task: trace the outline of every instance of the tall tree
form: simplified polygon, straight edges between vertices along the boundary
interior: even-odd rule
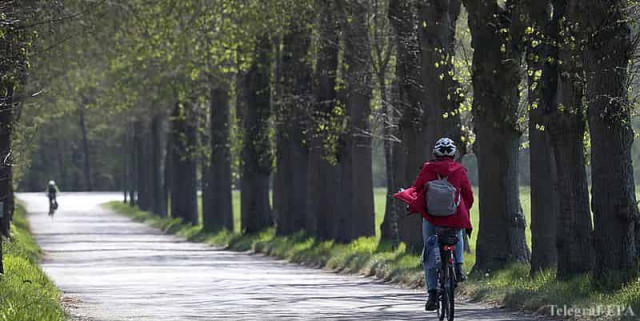
[[[230,136],[230,118],[229,87],[224,81],[213,83],[210,92],[210,121],[211,131],[210,135],[211,153],[211,161],[206,180],[208,180],[208,199],[203,199],[203,228],[209,231],[213,231],[221,229],[226,229],[230,231],[234,230],[232,199],[232,178]]]
[[[137,203],[136,198],[136,193],[138,185],[138,181],[136,175],[136,171],[137,165],[135,147],[136,137],[136,133],[134,127],[134,123],[129,123],[127,130],[127,135],[126,133],[128,139],[126,148],[128,156],[126,161],[128,164],[128,174],[130,183],[129,184],[129,203],[130,207],[134,207]]]
[[[241,207],[242,229],[247,233],[257,232],[272,225],[269,189],[269,182],[273,159],[269,134],[269,123],[271,115],[271,90],[270,86],[271,58],[272,47],[269,39],[265,34],[257,39],[254,56],[249,70],[244,73],[241,87],[239,99],[243,105],[243,123],[244,135],[242,157],[241,198]]]
[[[197,201],[197,166],[195,148],[197,144],[197,119],[195,101],[191,100],[186,102],[177,102],[171,115],[170,144],[169,151],[171,154],[170,167],[170,190],[171,216],[175,218],[180,218],[184,223],[198,224]]]
[[[78,107],[79,126],[81,130],[82,136],[83,162],[83,170],[85,182],[85,187],[87,191],[93,191],[91,172],[91,158],[87,129],[85,122],[85,118],[87,106],[89,102],[89,98],[83,97],[81,103]]]
[[[592,229],[584,148],[585,114],[583,102],[584,96],[584,72],[582,62],[581,35],[576,17],[578,0],[558,0],[553,2],[554,18],[559,24],[558,29],[548,33],[547,44],[558,44],[558,63],[552,63],[542,72],[552,77],[557,74],[557,86],[550,85],[544,88],[547,104],[542,106],[545,110],[547,120],[545,132],[549,135],[556,166],[559,198],[559,210],[557,218],[556,243],[558,261],[557,266],[557,277],[564,278],[589,271],[592,260],[592,248],[590,237]],[[570,36],[560,38],[560,32]]]
[[[156,214],[166,218],[167,215],[167,202],[166,193],[164,192],[166,183],[164,178],[165,158],[165,152],[166,131],[165,120],[166,116],[163,111],[153,115],[151,126],[151,131],[152,159],[150,168],[151,170],[152,192],[152,211]]]
[[[279,101],[277,106],[276,119],[276,170],[274,174],[274,209],[277,222],[277,234],[282,235],[287,235],[303,230],[305,226],[305,216],[307,192],[307,177],[309,152],[305,132],[309,125],[308,115],[311,103],[312,77],[312,70],[308,57],[311,41],[311,31],[310,24],[307,20],[309,12],[302,12],[300,17],[290,22],[289,29],[283,39],[283,45],[278,86]]]
[[[458,91],[459,85],[454,77],[454,68],[453,61],[455,54],[455,38],[456,24],[461,8],[461,0],[418,0],[417,5],[419,24],[418,37],[419,41],[421,58],[421,81],[423,93],[423,100],[422,104],[425,111],[426,122],[425,126],[427,131],[425,144],[427,148],[434,145],[437,140],[442,137],[449,137],[460,143],[461,141],[460,114],[459,109],[461,101]]]
[[[477,245],[477,259],[475,269],[482,270],[499,268],[512,261],[526,262],[531,257],[526,243],[525,233],[526,221],[520,204],[518,179],[519,151],[521,130],[518,126],[519,86],[521,75],[522,46],[519,42],[522,35],[521,18],[516,10],[520,10],[509,0],[504,7],[494,0],[464,0],[469,16],[469,25],[472,37],[472,45],[474,49],[472,78],[474,93],[473,111],[479,172],[480,193],[479,198],[480,222]]]
[[[385,171],[386,184],[387,188],[385,209],[383,221],[380,226],[380,237],[381,241],[389,241],[398,242],[396,208],[397,204],[393,197],[395,183],[393,157],[393,146],[396,135],[397,137],[396,128],[395,111],[393,110],[390,95],[388,81],[388,74],[390,70],[392,61],[391,60],[394,53],[395,43],[391,34],[393,32],[391,25],[387,16],[389,4],[389,0],[372,0],[373,14],[373,25],[371,29],[372,47],[372,53],[373,57],[372,64],[377,85],[380,95],[380,108],[378,120],[382,127],[382,136],[384,149]]]
[[[426,144],[426,136],[424,114],[422,103],[422,91],[420,85],[420,54],[418,40],[415,7],[415,0],[390,0],[388,15],[395,33],[396,49],[396,65],[393,100],[393,107],[398,111],[398,132],[401,142],[393,145],[393,155],[395,171],[394,177],[396,185],[390,189],[395,191],[412,183],[419,171],[422,164],[429,154]],[[396,213],[399,239],[410,247],[417,250],[422,247],[421,224],[421,219],[418,215],[404,216],[404,207],[398,205]]]
[[[307,213],[305,225],[306,230],[312,233],[321,239],[329,239],[333,237],[335,217],[342,208],[340,191],[341,175],[340,170],[327,147],[335,141],[333,131],[337,109],[337,98],[336,85],[339,51],[339,37],[335,13],[335,0],[319,0],[317,4],[318,12],[318,27],[319,39],[317,43],[318,58],[316,61],[313,92],[314,102],[311,128],[309,132],[309,150],[307,202]]]
[[[530,146],[531,221],[531,237],[532,241],[531,270],[532,275],[543,269],[555,269],[557,264],[556,235],[556,219],[559,208],[559,202],[557,184],[557,171],[549,134],[545,132],[546,119],[545,112],[551,105],[556,103],[553,94],[557,90],[558,76],[557,69],[554,65],[558,59],[557,45],[551,43],[552,39],[557,39],[559,23],[558,14],[552,15],[550,1],[532,1],[527,4],[529,32],[525,34],[526,42],[528,73],[529,134]]]
[[[592,199],[594,226],[594,235],[595,263],[593,273],[602,280],[613,273],[637,274],[628,272],[635,270],[637,260],[636,227],[639,217],[636,199],[631,152],[634,135],[631,125],[631,108],[628,97],[629,93],[628,70],[629,62],[634,49],[632,44],[630,23],[631,19],[627,14],[627,1],[609,1],[591,0],[577,3],[580,17],[578,21],[586,34],[585,66],[587,83],[586,94],[588,105],[588,117],[591,141]]]
[[[339,0],[338,3],[342,10],[343,19],[341,19],[344,31],[345,55],[346,72],[344,76],[346,81],[346,107],[348,122],[347,145],[349,149],[351,168],[350,172],[342,175],[352,175],[348,182],[352,185],[346,187],[344,194],[349,196],[346,214],[351,222],[350,234],[337,237],[346,241],[362,236],[373,236],[375,232],[375,219],[373,197],[372,158],[371,134],[369,120],[371,114],[372,76],[371,64],[372,60],[368,26],[370,8],[367,1],[359,0]]]
[[[151,142],[152,138],[149,126],[150,122],[145,119],[140,119],[134,122],[134,138],[136,161],[136,176],[135,178],[138,186],[137,193],[138,194],[137,205],[144,211],[151,211],[154,203],[153,194],[153,165],[153,159]]]

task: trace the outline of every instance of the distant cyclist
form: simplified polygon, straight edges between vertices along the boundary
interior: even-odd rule
[[[459,163],[455,161],[457,149],[454,142],[448,138],[440,138],[433,148],[434,159],[424,163],[418,176],[411,188],[402,191],[393,196],[407,203],[410,213],[420,213],[423,218],[422,223],[422,232],[425,249],[427,245],[427,240],[443,227],[457,230],[458,240],[455,251],[456,269],[456,278],[459,283],[467,279],[462,270],[464,248],[463,229],[470,233],[472,228],[469,213],[474,201],[473,192],[468,179],[466,169]],[[424,309],[430,311],[437,310],[437,269],[428,269],[425,263],[425,275],[428,294],[428,299]],[[427,198],[436,195],[432,204],[428,204]]]
[[[54,208],[52,209],[57,209],[58,205],[57,200],[57,195],[59,191],[57,186],[56,185],[55,181],[51,180],[48,182],[47,193],[49,200],[50,207]]]

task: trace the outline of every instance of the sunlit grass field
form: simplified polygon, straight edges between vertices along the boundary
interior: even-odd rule
[[[6,321],[20,320],[59,321],[65,319],[65,314],[60,304],[60,293],[38,266],[40,249],[30,235],[23,207],[18,206],[15,213],[11,229],[12,239],[3,241],[3,258],[5,270],[5,274],[0,277],[0,321]]]

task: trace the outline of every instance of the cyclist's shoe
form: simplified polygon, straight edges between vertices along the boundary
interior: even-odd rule
[[[425,305],[425,310],[428,311],[433,311],[437,309],[437,290],[432,290],[428,291],[428,297],[427,301]]]
[[[459,283],[463,282],[466,280],[466,276],[463,270],[462,265],[463,264],[456,264],[456,281]]]

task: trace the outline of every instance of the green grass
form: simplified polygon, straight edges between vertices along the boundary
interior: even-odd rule
[[[60,292],[46,276],[38,266],[40,250],[30,234],[23,207],[17,206],[11,230],[11,240],[3,241],[5,275],[0,276],[0,321],[16,321],[20,320],[29,321],[35,320],[39,321],[58,320],[64,320],[66,317],[60,303]]]
[[[348,244],[338,244],[331,241],[319,241],[300,233],[287,237],[276,237],[273,228],[256,235],[243,235],[239,233],[240,198],[238,192],[234,192],[233,196],[236,225],[235,232],[224,231],[217,233],[205,233],[197,226],[185,225],[174,219],[164,219],[117,202],[109,203],[107,207],[168,232],[180,235],[190,240],[240,251],[251,250],[309,266],[326,268],[345,273],[355,273],[378,278],[414,287],[424,287],[423,274],[418,254],[407,251],[404,245],[394,248],[389,244],[379,243],[379,237],[360,238]],[[542,272],[533,278],[529,277],[529,265],[516,264],[490,274],[474,275],[459,287],[460,294],[475,300],[499,304],[513,309],[549,313],[549,305],[588,307],[600,305],[621,305],[631,307],[636,313],[640,313],[640,279],[620,288],[605,288],[597,284],[587,276],[577,277],[571,280],[562,282],[556,281],[555,276],[552,272]],[[379,226],[384,216],[385,198],[385,189],[376,189],[374,193],[375,197],[376,225]],[[528,187],[521,187],[521,202],[527,221],[530,222],[530,196]],[[474,248],[478,233],[474,233],[470,243],[472,253],[465,256],[465,267],[468,271],[475,262]],[[476,228],[479,221],[477,204],[472,210],[471,217]],[[531,238],[529,228],[525,232],[530,245]]]

